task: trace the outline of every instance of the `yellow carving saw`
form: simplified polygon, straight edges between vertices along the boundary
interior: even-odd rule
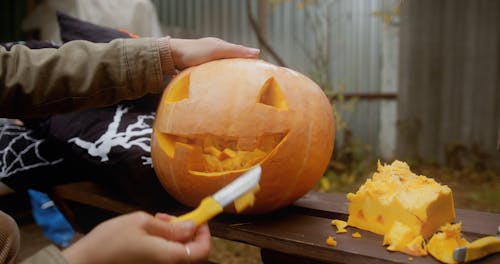
[[[223,208],[238,199],[246,195],[250,195],[253,199],[253,193],[258,190],[258,185],[262,170],[259,164],[244,173],[233,181],[212,195],[207,197],[202,200],[197,208],[190,212],[174,219],[172,222],[184,220],[191,220],[195,222],[197,226],[201,225],[223,211]],[[250,205],[250,203],[243,203],[243,207]],[[243,210],[244,208],[239,208]]]
[[[500,226],[496,227],[498,232],[497,236],[489,236],[478,239],[462,247],[459,247],[454,250],[453,255],[454,259],[458,262],[467,262],[482,258],[486,256],[500,251]]]

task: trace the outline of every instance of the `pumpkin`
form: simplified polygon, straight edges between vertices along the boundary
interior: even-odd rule
[[[256,193],[254,206],[246,209],[243,213],[264,213],[283,207],[291,203],[313,188],[325,171],[333,150],[334,134],[334,118],[329,100],[319,86],[307,77],[295,71],[259,60],[249,59],[225,59],[210,62],[189,68],[179,73],[168,85],[163,94],[156,113],[151,143],[151,152],[154,169],[161,184],[171,195],[183,204],[194,207],[205,197],[212,194],[255,165],[260,164],[262,168],[260,190]],[[225,211],[235,211],[231,207]]]
[[[389,245],[388,250],[400,251],[417,256],[426,254],[425,239],[429,238],[441,226],[454,220],[455,214],[453,199],[451,190],[448,186],[442,185],[430,178],[414,174],[406,163],[396,160],[392,164],[383,166],[378,162],[378,171],[360,187],[356,193],[348,193],[349,207],[348,225],[384,235],[384,245]]]

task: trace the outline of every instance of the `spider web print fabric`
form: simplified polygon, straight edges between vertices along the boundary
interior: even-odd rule
[[[77,181],[94,181],[108,185],[119,191],[124,192],[126,196],[141,204],[147,205],[159,201],[165,202],[174,200],[165,192],[157,178],[151,163],[150,142],[155,110],[159,103],[161,94],[151,94],[132,101],[126,100],[117,105],[51,116],[31,126],[32,130],[14,125],[10,127],[1,127],[5,133],[0,135],[1,172],[0,180],[12,189],[21,190],[30,188],[45,190],[59,184]],[[112,28],[99,26],[58,13],[58,21],[63,39],[70,40],[82,39],[94,42],[108,42],[118,37],[125,38],[129,36]],[[170,79],[165,79],[165,83]]]
[[[52,116],[32,130],[12,124],[0,126],[1,181],[14,190],[23,190],[29,188],[44,190],[56,185],[74,181],[94,181],[110,185],[120,191],[124,192],[132,199],[140,203],[149,204],[154,200],[166,194],[157,179],[151,164],[150,141],[155,114],[152,107],[157,105],[156,99],[152,101],[145,98],[114,106]],[[152,193],[158,194],[154,196],[144,195]]]
[[[63,158],[55,158],[51,157],[42,151],[41,148],[45,143],[45,139],[38,138],[33,131],[24,127],[6,123],[8,124],[0,124],[0,155],[1,159],[0,164],[0,179],[10,176],[14,174],[43,166],[49,166],[54,165],[63,161]]]

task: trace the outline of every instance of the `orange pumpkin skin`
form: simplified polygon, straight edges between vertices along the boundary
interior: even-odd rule
[[[193,207],[197,206],[202,198],[212,194],[256,164],[260,164],[263,171],[260,182],[260,189],[256,194],[254,206],[245,210],[244,213],[263,213],[278,209],[290,204],[313,188],[324,172],[332,154],[335,134],[334,119],[330,103],[321,89],[311,80],[300,73],[259,60],[245,59],[226,59],[207,63],[184,70],[171,81],[164,92],[156,114],[151,143],[151,153],[154,168],[158,178],[166,190],[181,203]],[[231,207],[225,211],[235,211]]]

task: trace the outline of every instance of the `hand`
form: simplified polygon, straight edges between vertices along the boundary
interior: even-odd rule
[[[62,252],[63,256],[72,264],[87,263],[196,263],[208,259],[210,247],[210,232],[206,224],[196,229],[194,222],[186,221],[170,223],[172,217],[166,214],[159,213],[155,217],[144,212],[136,212],[111,219],[100,224],[89,233],[74,244]]]
[[[213,60],[227,58],[234,58],[238,57],[245,58],[257,58],[260,52],[260,49],[251,48],[227,42],[218,38],[208,37],[207,38],[195,39],[178,39],[174,38],[170,39],[170,45],[173,59],[175,66],[179,70]]]

